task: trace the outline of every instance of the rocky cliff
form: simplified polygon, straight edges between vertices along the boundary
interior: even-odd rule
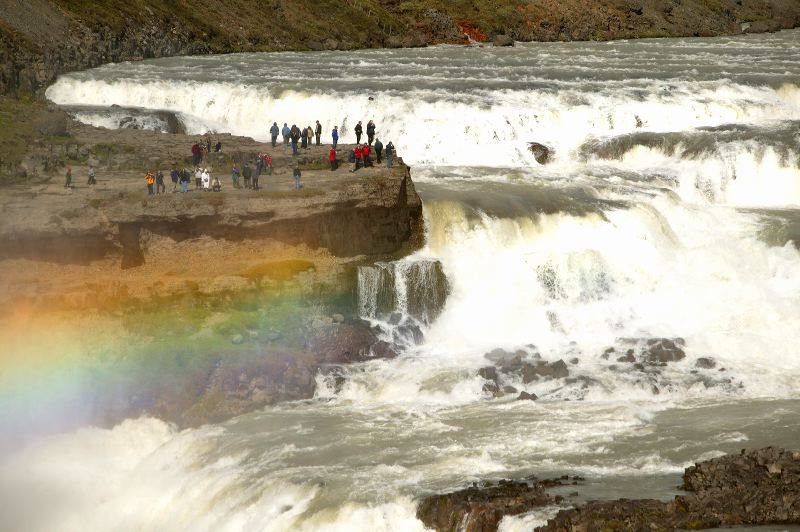
[[[422,46],[437,43],[465,43],[472,41],[592,40],[664,36],[696,36],[771,31],[800,25],[800,0],[600,0],[592,3],[579,0],[529,0],[418,2],[391,0],[239,1],[234,6],[220,0],[147,0],[91,2],[80,0],[0,0],[0,94],[41,93],[60,73],[94,67],[104,63],[166,56],[249,51],[345,49],[372,47]]]

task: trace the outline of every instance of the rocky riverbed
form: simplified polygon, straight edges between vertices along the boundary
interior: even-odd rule
[[[689,493],[675,497],[673,501],[623,499],[611,501],[594,501],[561,511],[544,526],[538,527],[536,531],[645,530],[692,530],[741,525],[800,525],[800,452],[768,447],[704,461],[686,469],[681,488]],[[439,531],[487,532],[496,530],[503,517],[522,514],[541,507],[566,504],[562,497],[548,494],[547,488],[572,484],[579,492],[581,479],[563,477],[555,480],[538,480],[489,482],[451,493],[431,496],[419,502],[417,516],[428,526]]]

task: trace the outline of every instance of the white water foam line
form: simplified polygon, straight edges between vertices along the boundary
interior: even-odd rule
[[[574,150],[590,137],[606,137],[638,131],[684,131],[699,127],[741,122],[754,123],[771,120],[800,119],[800,107],[795,103],[797,88],[787,84],[778,91],[768,88],[716,82],[675,81],[667,92],[661,82],[653,82],[643,99],[622,88],[594,93],[572,88],[560,90],[493,90],[458,94],[409,90],[403,95],[376,93],[373,101],[365,102],[363,95],[285,91],[274,98],[266,87],[211,81],[203,82],[137,81],[133,65],[130,79],[109,81],[65,75],[46,91],[49,99],[61,105],[114,105],[176,111],[183,115],[190,134],[216,130],[267,140],[272,121],[305,126],[319,120],[324,124],[326,140],[333,125],[340,126],[342,143],[356,141],[352,129],[359,120],[375,119],[380,139],[393,141],[406,161],[418,165],[493,166],[529,166],[537,164],[526,148],[528,141],[538,141],[555,148],[556,163],[569,167],[575,159]],[[107,125],[99,119],[96,125]]]

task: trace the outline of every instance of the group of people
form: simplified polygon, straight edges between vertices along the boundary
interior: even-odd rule
[[[240,181],[243,177],[244,185],[245,189],[260,190],[259,179],[263,172],[267,175],[272,175],[273,167],[273,160],[270,154],[260,152],[256,158],[254,170],[249,163],[240,169],[238,165],[234,164],[231,174],[233,187],[237,189],[242,188]]]
[[[322,126],[317,119],[315,128],[309,125],[305,128],[300,128],[294,124],[290,127],[285,122],[282,129],[278,128],[277,122],[274,122],[270,129],[271,144],[273,148],[277,146],[278,135],[281,134],[283,138],[283,144],[287,146],[291,145],[293,155],[298,155],[298,148],[307,149],[311,146],[315,139],[317,147],[321,144]]]
[[[351,171],[373,166],[371,156],[374,149],[377,164],[381,164],[385,154],[386,166],[391,169],[395,155],[394,146],[390,141],[385,147],[376,135],[376,126],[373,120],[369,120],[366,126],[366,137],[367,142],[362,144],[361,139],[364,133],[364,128],[360,120],[353,129],[356,136],[356,146],[348,153],[348,161],[353,165]],[[317,119],[315,127],[300,128],[294,124],[290,127],[286,121],[281,129],[275,121],[269,131],[273,148],[277,146],[279,134],[282,136],[284,146],[291,146],[293,156],[298,154],[300,149],[308,149],[314,141],[318,147],[321,141],[322,129],[321,123]],[[338,167],[337,149],[339,138],[338,126],[334,126],[331,132],[332,145],[328,157],[331,171],[335,171]]]
[[[92,186],[97,185],[96,176],[96,172],[94,167],[91,163],[88,168],[87,177],[88,175],[87,185]],[[67,167],[65,178],[65,184],[63,188],[72,189],[72,167]]]
[[[390,141],[384,146],[382,142],[376,137],[376,128],[374,123],[371,119],[367,125],[366,129],[367,137],[367,143],[361,144],[361,138],[363,134],[363,129],[361,121],[358,122],[354,129],[356,136],[356,146],[350,150],[348,160],[353,164],[351,172],[357,171],[360,167],[364,168],[373,166],[371,156],[373,149],[375,153],[377,165],[382,163],[382,156],[385,156],[387,168],[391,168],[392,166],[395,153],[394,144]]]
[[[212,150],[211,138],[208,138],[204,141],[199,141],[194,143],[191,148],[192,158],[192,166],[196,167],[203,161],[208,161],[208,155]],[[222,143],[218,140],[216,144],[213,147],[213,151],[218,152],[222,152]]]

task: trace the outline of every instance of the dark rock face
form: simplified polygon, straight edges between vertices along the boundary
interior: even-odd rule
[[[683,340],[679,338],[677,339],[669,339],[663,338],[661,339],[651,339],[647,341],[647,346],[642,354],[645,361],[652,364],[673,362],[681,360],[685,357],[685,352],[678,346],[683,344]]]
[[[531,352],[522,349],[512,352],[501,349],[496,349],[483,356],[495,365],[479,369],[478,374],[488,381],[484,386],[484,391],[491,394],[495,397],[501,397],[508,394],[516,394],[517,390],[503,381],[509,378],[521,379],[524,385],[533,382],[567,378],[570,374],[567,364],[561,359],[551,362],[541,360],[538,352],[533,345],[527,347]],[[535,394],[523,391],[517,399],[539,399]]]
[[[537,529],[544,531],[605,530],[655,530],[698,529],[742,525],[783,525],[800,523],[800,453],[771,447],[722,457],[697,464],[686,469],[682,488],[693,493],[685,496],[678,496],[671,502],[648,500],[622,500],[606,502],[591,502],[579,508],[562,511],[544,527]]]
[[[701,357],[696,360],[695,365],[696,368],[705,369],[712,369],[716,367],[716,362],[713,358],[707,357]]]
[[[357,323],[333,325],[320,330],[308,340],[305,347],[306,351],[313,353],[320,363],[348,363],[361,362],[379,355],[391,357],[396,355],[385,342],[380,342],[375,334],[366,322],[357,322]]]
[[[475,486],[456,492],[428,497],[421,502],[417,511],[417,516],[427,527],[442,532],[492,532],[496,531],[499,523],[505,515],[515,515],[526,512],[533,508],[560,502],[560,497],[548,495],[543,484],[511,481],[504,481],[495,484],[487,483],[480,487]]]
[[[436,260],[420,260],[411,262],[382,262],[367,266],[361,266],[358,271],[359,283],[359,296],[362,315],[366,317],[388,320],[391,325],[399,325],[404,317],[400,310],[404,310],[408,317],[422,324],[430,324],[437,318],[444,308],[450,290],[448,281],[440,261]],[[403,300],[399,299],[396,287],[398,281],[405,287]]]
[[[524,391],[523,391],[518,395],[517,400],[529,400],[534,401],[538,399],[538,398],[535,394],[531,394]]]
[[[569,376],[569,372],[566,363],[560,359],[552,363],[542,361],[538,361],[536,364],[526,363],[522,366],[521,371],[523,383],[529,383],[541,379],[557,379]]]
[[[514,46],[514,40],[509,35],[497,35],[493,38],[492,43],[493,41],[493,46],[500,47],[509,47]]]
[[[535,158],[538,163],[544,165],[548,163],[552,160],[553,152],[551,149],[544,145],[537,142],[529,142],[528,150],[533,154]]]

